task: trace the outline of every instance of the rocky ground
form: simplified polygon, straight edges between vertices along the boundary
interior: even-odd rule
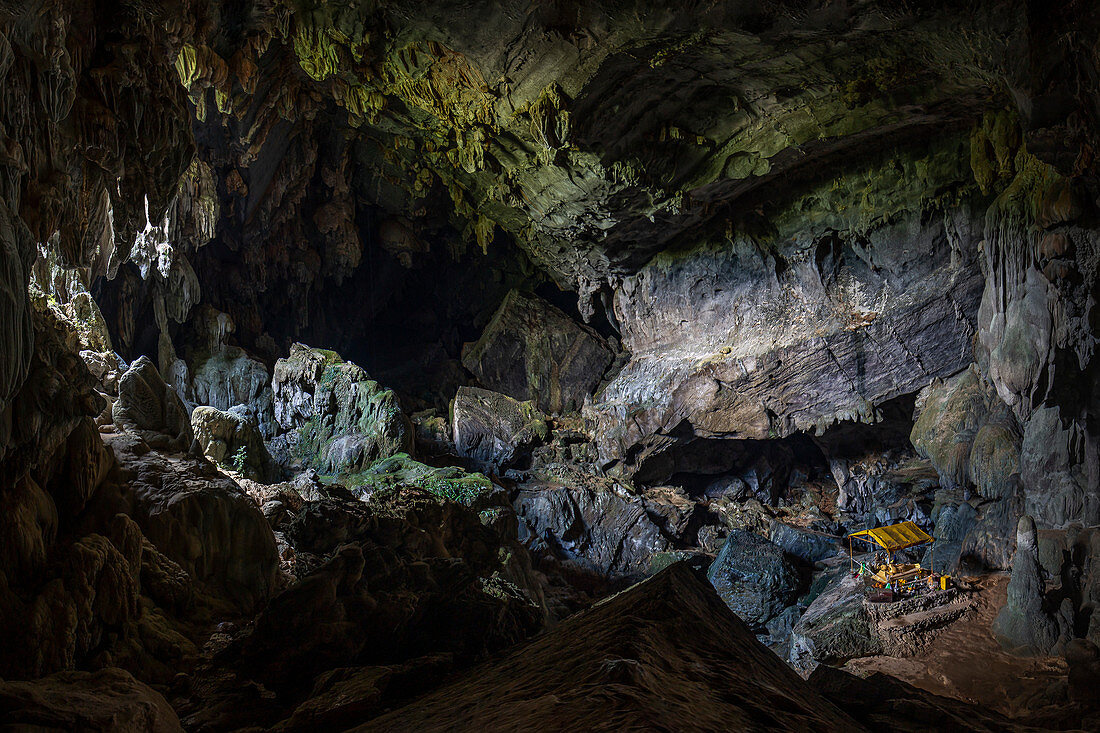
[[[943,630],[931,644],[912,656],[871,656],[851,660],[843,667],[860,677],[875,672],[884,673],[932,693],[965,701],[1015,717],[1049,705],[1064,704],[1068,694],[1066,661],[1065,657],[1015,655],[1005,651],[993,635],[992,627],[998,611],[1004,606],[1008,578],[1002,574],[966,578],[965,582],[976,589],[971,612],[964,620]]]

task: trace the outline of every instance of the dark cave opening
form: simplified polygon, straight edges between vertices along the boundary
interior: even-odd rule
[[[809,484],[831,484],[834,491],[837,486],[829,462],[835,460],[857,460],[871,454],[885,454],[895,451],[911,449],[909,438],[914,422],[913,412],[917,394],[913,393],[900,396],[883,403],[878,411],[878,420],[871,424],[853,421],[835,423],[818,436],[801,433],[772,440],[726,439],[684,437],[667,449],[644,460],[635,476],[637,482],[644,486],[675,485],[693,497],[706,497],[732,493],[747,497],[754,496],[766,504],[777,505],[796,498],[789,492]]]

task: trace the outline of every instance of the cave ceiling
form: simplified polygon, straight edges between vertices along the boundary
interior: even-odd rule
[[[320,276],[340,283],[361,261],[364,245],[358,223],[367,209],[384,221],[381,245],[409,259],[428,246],[412,231],[457,230],[448,248],[487,247],[495,234],[515,243],[562,287],[580,292],[583,304],[609,278],[633,273],[658,252],[682,242],[687,234],[757,219],[801,184],[832,173],[871,151],[911,146],[953,134],[965,136],[984,112],[1016,105],[1038,143],[1062,133],[1050,162],[1079,167],[1083,162],[1065,122],[1045,112],[1028,120],[1029,99],[1054,94],[1070,109],[1073,89],[1044,89],[1044,70],[1029,62],[1042,27],[1029,23],[1021,3],[987,2],[962,15],[952,3],[922,3],[900,11],[895,3],[578,4],[258,2],[195,4],[176,14],[167,49],[189,101],[199,163],[191,166],[192,187],[219,209],[216,231],[193,226],[195,248],[214,233],[231,252],[239,283],[260,292],[285,280],[298,288]],[[167,177],[182,167],[177,154],[143,175]],[[145,124],[181,124],[161,107]],[[180,94],[158,79],[157,89],[178,109]],[[116,217],[115,229],[135,228],[128,216]],[[795,236],[770,224],[774,238]],[[152,211],[162,210],[166,201],[150,200]]]

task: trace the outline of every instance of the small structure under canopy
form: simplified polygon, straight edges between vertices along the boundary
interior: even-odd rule
[[[927,544],[934,548],[935,539],[911,521],[906,521],[897,524],[854,532],[849,535],[850,552],[853,566],[858,563],[861,573],[873,586],[897,591],[918,581],[925,580],[933,582],[935,578],[930,566],[927,571],[918,563],[896,563],[893,556],[895,552]],[[853,539],[864,541],[886,552],[886,562],[875,562],[870,566],[855,560],[851,545]]]

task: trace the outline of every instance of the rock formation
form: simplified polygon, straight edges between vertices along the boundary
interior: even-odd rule
[[[741,530],[733,530],[709,570],[709,578],[722,599],[738,617],[752,628],[760,628],[790,604],[796,595],[800,581],[798,572],[779,547],[756,534]]]
[[[199,406],[192,411],[191,420],[194,435],[205,455],[212,461],[234,469],[240,474],[266,482],[271,482],[278,476],[278,471],[265,445],[259,428],[240,410],[225,412],[209,406]]]
[[[1029,515],[1020,518],[1016,536],[1016,548],[1006,604],[998,616],[993,627],[994,634],[1003,645],[1031,654],[1049,654],[1067,630],[1059,627],[1059,619],[1048,610],[1042,571],[1039,561],[1035,521]]]
[[[533,400],[540,409],[553,413],[577,410],[600,382],[612,359],[612,353],[597,334],[572,320],[558,309],[535,296],[512,290],[505,298],[477,342],[464,347],[462,357],[464,365],[485,385],[519,400]]]
[[[138,681],[124,670],[107,668],[96,672],[60,672],[33,682],[0,682],[0,704],[3,708],[5,725],[15,727],[131,733],[174,733],[182,730],[177,716],[162,695]]]
[[[453,438],[454,446],[459,455],[471,459],[480,470],[499,472],[510,465],[519,455],[529,451],[536,443],[547,438],[548,430],[544,416],[534,406],[532,401],[520,402],[505,395],[471,387],[460,387],[452,404]]]
[[[402,412],[396,395],[369,378],[358,365],[345,362],[333,352],[294,344],[290,356],[277,362],[272,379],[276,420],[283,435],[290,462],[329,473],[353,472],[367,468],[373,461],[412,450],[412,426],[407,416]]]
[[[805,684],[751,638],[750,628],[800,670],[915,643],[864,602],[835,559],[845,533],[906,518],[940,540],[936,564],[954,574],[1013,569],[996,632],[1008,648],[1039,656],[1065,653],[1070,676],[1033,698],[1061,699],[1071,720],[1048,711],[1026,723],[1049,727],[1096,723],[1082,696],[1100,639],[1100,373],[1096,353],[1100,223],[1099,6],[1080,0],[1039,8],[1020,0],[908,4],[814,0],[713,3],[409,3],[0,0],[0,678],[0,726],[155,729],[474,727],[511,717],[591,725],[846,729],[947,720],[961,728],[1009,729],[1009,722],[877,677],[859,681],[821,668]],[[656,572],[658,576],[595,606],[596,600]],[[687,567],[709,567],[713,590]]]

